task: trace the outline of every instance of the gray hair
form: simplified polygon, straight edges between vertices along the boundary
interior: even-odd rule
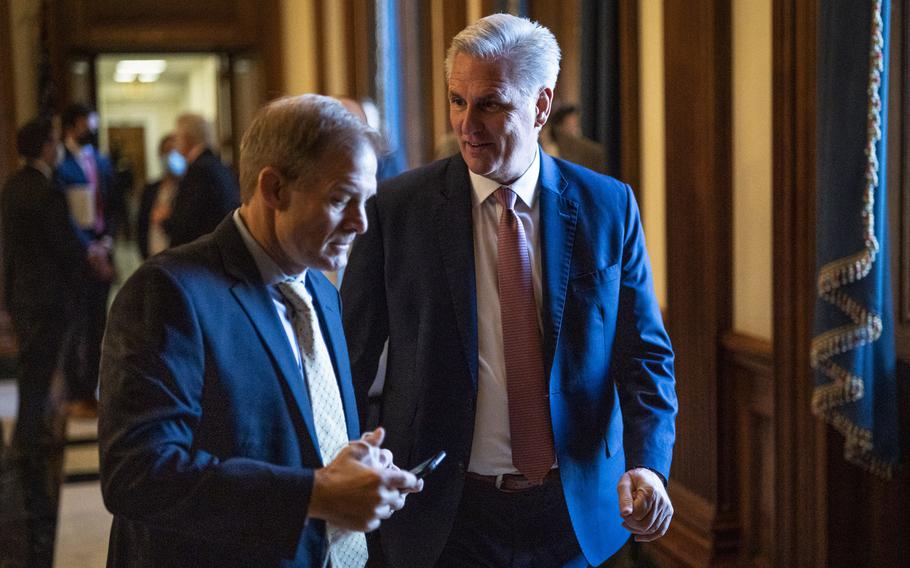
[[[263,168],[273,167],[292,182],[303,177],[319,177],[319,171],[324,168],[326,160],[343,152],[352,152],[362,144],[366,144],[378,155],[383,149],[382,137],[379,133],[362,122],[349,112],[334,98],[312,94],[284,97],[271,102],[258,111],[242,139],[239,165],[242,202],[247,203],[254,195],[259,175]]]
[[[511,62],[511,73],[517,87],[525,96],[535,96],[537,90],[543,87],[555,88],[561,56],[561,52],[555,37],[549,29],[536,22],[508,14],[500,13],[485,17],[468,26],[455,36],[447,52],[445,67],[446,80],[449,80],[455,55],[464,54],[485,59],[503,59]]]
[[[176,130],[181,131],[194,146],[200,144],[210,147],[214,145],[214,135],[211,123],[199,114],[191,113],[186,113],[179,115],[176,121]]]

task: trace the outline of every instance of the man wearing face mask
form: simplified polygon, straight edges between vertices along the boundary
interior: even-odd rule
[[[53,179],[59,136],[48,119],[34,119],[20,129],[17,136],[18,150],[26,164],[8,180],[0,197],[2,220],[4,299],[19,341],[19,351],[16,374],[19,397],[19,406],[13,442],[13,455],[23,484],[25,512],[28,519],[28,566],[51,566],[56,521],[57,499],[50,471],[56,444],[53,438],[50,387],[72,318],[76,290],[85,282],[91,270],[87,249],[71,220],[64,195]]]
[[[240,192],[235,175],[224,165],[213,151],[214,137],[211,124],[200,115],[188,113],[179,116],[176,123],[175,140],[176,149],[186,159],[187,169],[179,184],[172,210],[162,225],[168,235],[170,247],[187,243],[213,231],[227,214],[240,205]]]
[[[161,224],[169,218],[179,182],[186,170],[186,159],[175,149],[176,138],[172,132],[162,138],[159,144],[159,158],[163,175],[161,179],[146,186],[142,194],[137,219],[137,243],[141,256],[145,259],[169,248],[169,239]]]
[[[66,350],[64,369],[69,401],[68,409],[71,416],[85,418],[97,416],[97,401],[95,395],[100,358],[100,349],[106,317],[107,300],[114,275],[111,254],[115,232],[112,198],[115,180],[110,162],[97,151],[97,116],[88,106],[78,103],[69,106],[62,115],[64,157],[57,169],[57,179],[64,189],[73,219],[80,230],[83,241],[88,245],[96,269],[86,282],[84,298],[76,322],[76,331]]]

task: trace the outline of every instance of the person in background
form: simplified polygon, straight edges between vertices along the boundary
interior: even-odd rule
[[[213,231],[224,217],[240,204],[239,188],[234,174],[224,165],[212,150],[214,139],[211,123],[198,114],[183,114],[176,119],[175,145],[178,152],[185,157],[187,167],[186,172],[178,185],[177,193],[171,210],[161,209],[162,226],[167,234],[170,247],[185,244]]]
[[[106,262],[107,266],[90,274],[84,287],[85,293],[80,312],[76,319],[76,328],[66,348],[64,371],[67,389],[69,415],[78,418],[93,418],[97,416],[97,400],[96,395],[101,343],[104,330],[110,286],[115,276],[113,261],[113,249],[116,232],[116,207],[112,206],[115,178],[110,162],[97,151],[98,116],[90,107],[77,103],[67,107],[62,116],[64,158],[57,166],[56,177],[64,189],[73,219],[80,229],[83,240],[94,250],[99,251],[92,257]]]
[[[380,113],[374,102],[368,98],[364,98],[357,100],[346,97],[336,97],[346,109],[375,130],[382,132]],[[380,152],[377,174],[377,181],[381,182],[386,179],[396,176],[406,170],[404,157],[399,148],[390,148],[391,141],[385,138],[385,147]]]
[[[214,232],[187,245],[173,248],[147,260],[122,288],[111,309],[101,372],[102,413],[99,425],[101,487],[106,506],[114,515],[108,566],[224,566],[361,568],[368,558],[364,534],[404,506],[405,494],[422,489],[422,481],[394,466],[391,453],[378,449],[384,435],[381,428],[360,436],[337,290],[319,271],[340,269],[355,236],[367,229],[364,204],[375,191],[379,135],[326,96],[306,95],[273,101],[257,113],[243,139],[240,152],[242,206],[225,217]]]
[[[0,196],[0,221],[2,225],[4,292],[4,300],[19,342],[16,376],[19,404],[12,444],[12,454],[22,483],[27,524],[27,566],[51,567],[57,514],[57,472],[53,471],[52,462],[60,450],[52,426],[55,415],[50,396],[51,385],[81,296],[81,290],[93,270],[106,268],[106,258],[90,258],[90,254],[105,254],[86,246],[73,222],[61,187],[54,180],[59,135],[48,118],[39,118],[29,122],[17,132],[17,150],[26,163],[6,183]]]
[[[650,541],[665,535],[674,512],[666,489],[675,438],[676,399],[672,348],[661,318],[637,207],[630,186],[542,152],[537,139],[550,114],[561,53],[552,32],[534,22],[505,13],[482,18],[455,36],[445,61],[450,119],[461,153],[386,181],[366,207],[370,230],[356,240],[342,287],[345,329],[359,408],[364,409],[384,345],[389,343],[385,381],[379,400],[379,420],[387,430],[389,447],[407,468],[443,449],[449,456],[407,508],[382,525],[374,547],[389,566],[438,567],[491,566],[595,566],[618,561],[628,540]]]
[[[141,257],[145,259],[168,248],[169,242],[167,234],[162,227],[162,223],[167,219],[171,212],[179,181],[186,171],[186,159],[176,149],[176,136],[170,133],[161,138],[158,148],[158,154],[163,174],[161,179],[146,185],[142,194],[137,215],[137,244]]]
[[[555,109],[552,113],[547,126],[543,129],[541,138],[544,150],[555,157],[559,157],[600,173],[606,173],[607,160],[604,146],[582,135],[581,120],[580,112],[575,105],[566,105]]]

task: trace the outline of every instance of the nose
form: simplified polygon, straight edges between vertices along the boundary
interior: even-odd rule
[[[365,207],[365,202],[361,202],[354,207],[349,208],[348,223],[349,228],[359,234],[365,233],[368,227],[368,222]]]
[[[468,104],[463,112],[462,121],[462,133],[467,135],[474,134],[482,130],[482,120],[481,122],[478,109],[473,105]]]

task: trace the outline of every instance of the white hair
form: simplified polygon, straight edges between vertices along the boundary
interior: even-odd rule
[[[199,114],[191,113],[186,113],[179,116],[176,121],[176,129],[184,134],[187,140],[194,146],[200,144],[210,147],[214,145],[214,137],[212,124]]]
[[[305,176],[318,177],[326,162],[341,152],[351,152],[364,143],[379,155],[382,149],[382,136],[346,110],[338,100],[323,95],[307,94],[277,99],[269,103],[258,111],[243,137],[240,148],[239,169],[242,201],[246,203],[254,195],[260,173],[264,167],[273,167],[292,181]]]
[[[485,59],[504,59],[510,63],[512,76],[519,90],[526,96],[535,96],[537,90],[544,87],[555,88],[561,56],[561,52],[555,37],[549,29],[536,22],[508,14],[500,13],[482,18],[465,28],[454,37],[447,53],[445,64],[446,81],[449,80],[455,55],[464,54]]]

